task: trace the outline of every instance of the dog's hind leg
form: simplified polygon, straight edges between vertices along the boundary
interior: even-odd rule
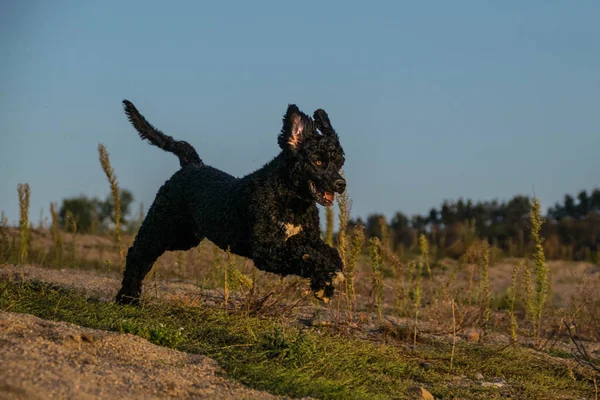
[[[128,251],[121,289],[118,293],[116,299],[117,303],[124,304],[138,304],[141,293],[143,280],[152,267],[155,261],[166,251],[171,247],[175,239],[172,233],[176,231],[175,223],[164,217],[164,213],[161,206],[155,203],[150,209],[132,245]]]
[[[121,288],[116,298],[117,303],[124,304],[137,304],[141,295],[143,281],[157,259],[166,251],[183,250],[187,250],[198,245],[203,238],[193,234],[191,229],[181,224],[174,224],[171,220],[166,224],[158,224],[154,218],[152,222],[144,223],[140,229],[133,244],[129,249],[127,256],[126,265]]]
[[[122,304],[138,304],[142,289],[142,283],[145,277],[150,270],[158,257],[163,254],[166,249],[162,246],[158,246],[159,242],[141,242],[136,239],[135,243],[129,249],[127,256],[125,269],[121,288],[116,297],[116,302]]]

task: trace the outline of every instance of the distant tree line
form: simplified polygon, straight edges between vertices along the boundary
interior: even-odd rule
[[[498,250],[509,256],[524,256],[532,245],[529,235],[530,227],[529,217],[531,200],[528,196],[518,195],[506,202],[492,201],[474,202],[470,200],[444,201],[440,207],[431,209],[426,215],[415,215],[411,217],[397,211],[389,222],[383,214],[370,214],[365,222],[360,219],[350,221],[349,225],[363,224],[368,236],[376,236],[398,253],[416,250],[418,237],[421,233],[425,234],[433,245],[437,256],[460,257],[474,239],[485,239]],[[567,194],[561,203],[556,204],[548,210],[542,233],[545,240],[545,249],[547,257],[579,260],[600,261],[600,189],[596,189],[589,193],[584,189],[575,197]]]
[[[500,202],[496,200],[479,202],[461,199],[454,201],[445,200],[439,208],[432,208],[427,214],[408,216],[399,211],[394,214],[389,222],[383,214],[370,214],[364,222],[361,218],[349,221],[349,228],[360,224],[365,227],[367,237],[376,237],[400,255],[417,250],[419,234],[426,234],[432,246],[434,256],[459,258],[475,239],[485,239],[497,250],[508,256],[521,257],[531,250],[532,243],[529,235],[530,227],[529,217],[531,200],[528,196],[517,195],[508,201]],[[566,193],[562,201],[549,208],[542,230],[546,255],[551,259],[568,259],[600,262],[600,188],[588,193],[585,189],[575,196]],[[80,233],[102,233],[114,226],[114,202],[110,194],[103,200],[82,195],[63,199],[59,212],[59,222],[64,226],[67,209],[73,214]],[[135,232],[141,223],[142,211],[135,218],[131,217],[131,209],[134,199],[132,192],[124,188],[121,192],[122,225],[126,231]]]

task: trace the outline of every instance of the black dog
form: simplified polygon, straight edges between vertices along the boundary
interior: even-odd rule
[[[343,193],[346,183],[339,172],[345,161],[343,149],[325,111],[320,109],[314,112],[313,119],[303,113],[294,105],[289,105],[283,120],[283,127],[277,141],[282,150],[279,155],[259,170],[239,179],[203,163],[193,147],[187,142],[177,141],[153,127],[138,111],[131,102],[124,100],[125,113],[142,138],[179,157],[181,168],[160,189],[128,253],[122,286],[117,296],[118,303],[137,303],[141,294],[142,281],[158,257],[168,250],[186,250],[198,245],[206,237],[222,249],[230,248],[231,253],[252,259],[257,268],[284,276],[292,274],[311,279],[311,288],[317,297],[326,302],[333,294],[335,282],[341,278],[342,262],[337,250],[327,245],[321,240],[318,210],[315,203],[325,206],[333,206],[334,192]]]

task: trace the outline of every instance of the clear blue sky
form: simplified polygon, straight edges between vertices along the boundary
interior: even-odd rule
[[[276,138],[287,103],[295,103],[308,114],[318,107],[327,110],[347,153],[346,173],[355,217],[381,211],[390,217],[397,209],[409,214],[425,212],[448,198],[507,199],[516,194],[538,194],[546,208],[566,193],[600,186],[600,1],[417,2],[341,2],[63,1],[7,1],[0,3],[0,206],[12,221],[18,220],[17,183],[29,182],[32,192],[30,219],[37,221],[42,206],[47,216],[49,202],[80,194],[105,197],[109,190],[98,161],[97,144],[106,144],[120,182],[148,207],[160,185],[179,167],[175,157],[141,142],[123,114],[120,100],[131,99],[153,124],[169,134],[192,143],[206,162],[239,177],[260,167],[278,153]]]

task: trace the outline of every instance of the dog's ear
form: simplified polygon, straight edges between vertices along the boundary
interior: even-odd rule
[[[322,133],[326,135],[330,135],[335,134],[335,131],[331,125],[328,115],[323,109],[317,109],[313,114],[313,118],[317,127]]]
[[[289,149],[295,152],[299,150],[302,144],[308,137],[311,133],[310,125],[310,121],[308,117],[298,109],[297,105],[290,104],[283,119],[283,126],[280,134],[278,138],[278,144],[283,149]]]

